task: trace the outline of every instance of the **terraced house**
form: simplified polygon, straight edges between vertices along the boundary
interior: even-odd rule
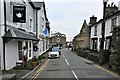
[[[31,2],[31,0],[1,0],[1,12],[0,32],[0,42],[1,46],[0,50],[1,56],[1,66],[2,70],[8,70],[16,66],[16,63],[22,63],[23,56],[26,56],[27,60],[29,60],[33,58],[33,56],[37,56],[40,55],[40,52],[38,52],[41,48],[46,47],[45,49],[41,50],[41,52],[45,52],[43,51],[47,50],[49,44],[48,42],[49,32],[48,34],[50,27],[49,29],[49,24],[46,13],[45,8],[45,3],[43,2]],[[42,45],[43,46],[38,47],[38,44],[41,39],[39,36],[41,28],[42,26],[43,30],[43,32],[42,30],[43,35],[48,35],[43,37],[44,39]],[[44,22],[40,21],[41,14],[42,16],[43,14],[42,18]],[[45,42],[45,40],[47,44],[43,43]],[[44,25],[39,25],[42,24]],[[46,38],[46,37],[47,37],[47,41]],[[42,14],[41,12],[42,10]]]
[[[104,49],[106,50],[110,50],[112,46],[111,44],[112,42],[113,33],[113,29],[116,27],[119,27],[120,23],[120,10],[119,12],[120,8],[116,7],[112,2],[112,4],[107,6],[106,11],[105,27],[105,31],[104,42]],[[101,32],[102,34],[102,27],[103,19],[99,20],[98,22],[94,22],[96,23],[90,25],[91,34],[90,35],[90,46],[91,44],[90,49],[100,51],[100,45],[102,36]],[[120,7],[120,2],[119,5]]]

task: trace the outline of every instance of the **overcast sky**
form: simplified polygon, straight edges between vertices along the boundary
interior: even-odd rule
[[[50,25],[52,33],[56,32],[60,32],[66,34],[67,38],[67,41],[69,41],[73,39],[73,37],[79,33],[81,28],[84,21],[85,20],[86,20],[88,24],[89,23],[89,19],[92,15],[96,15],[94,16],[98,17],[97,20],[101,19],[103,14],[103,0],[44,0],[45,1],[46,5],[47,15],[50,22]],[[114,2],[118,7],[118,3],[120,0],[109,0],[109,3]],[[43,0],[39,0],[39,1],[43,1]]]

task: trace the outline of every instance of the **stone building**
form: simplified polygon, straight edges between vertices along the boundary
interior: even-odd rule
[[[89,48],[89,28],[86,22],[86,21],[85,19],[79,34],[74,37],[73,42],[74,48],[77,48],[75,49],[80,48]]]
[[[57,45],[55,44],[60,45],[63,47],[66,47],[66,35],[59,32],[56,33],[52,34],[51,35],[51,40],[50,38],[51,45]]]

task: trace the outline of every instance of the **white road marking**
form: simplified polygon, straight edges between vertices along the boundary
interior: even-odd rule
[[[77,76],[73,70],[72,71],[73,74],[76,79],[77,80],[79,80]]]
[[[68,66],[69,65],[70,65],[68,61],[67,60],[66,58],[65,60]]]
[[[65,58],[64,54],[63,57]]]

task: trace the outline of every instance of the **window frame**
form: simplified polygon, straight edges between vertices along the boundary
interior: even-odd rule
[[[32,32],[33,32],[33,19],[30,15],[29,17],[29,31]]]
[[[111,30],[112,32],[115,26],[116,28],[117,22],[117,17],[115,17],[111,19]]]
[[[95,25],[94,30],[94,36],[97,36],[97,30],[98,32],[97,27],[98,29],[97,25]]]
[[[22,60],[23,58],[23,52],[22,48],[23,44],[22,46],[22,41],[18,41],[18,60]],[[21,56],[20,57],[20,55],[21,55]]]

